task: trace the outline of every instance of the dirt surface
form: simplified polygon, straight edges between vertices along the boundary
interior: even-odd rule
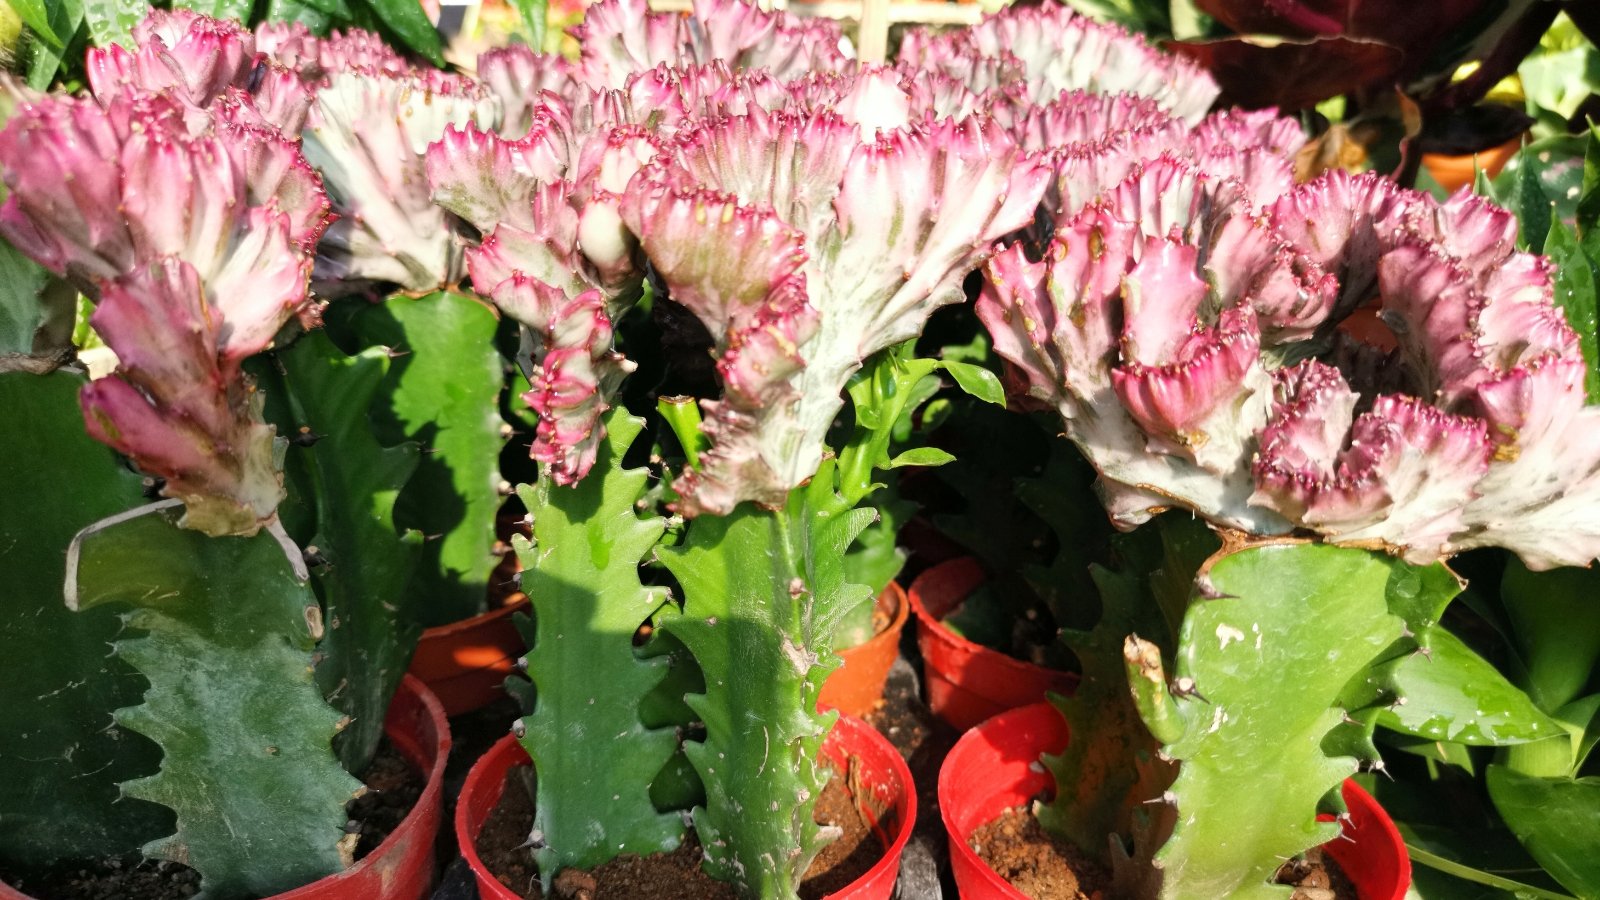
[[[186,900],[199,892],[200,875],[188,867],[172,863],[141,860],[135,856],[99,860],[36,873],[0,873],[0,880],[38,900]],[[349,829],[359,830],[361,837],[356,850],[358,860],[376,848],[407,816],[426,786],[425,777],[410,766],[385,738],[363,778],[369,792],[351,803]]]
[[[1277,883],[1297,886],[1290,900],[1358,900],[1358,893],[1354,886],[1336,862],[1325,855],[1319,847],[1308,851],[1302,859],[1288,861],[1280,868],[1276,879]]]
[[[1075,847],[1046,833],[1026,808],[1013,808],[977,830],[969,842],[980,858],[1031,900],[1116,900],[1109,887],[1109,874],[1097,863],[1084,857]],[[1303,858],[1286,862],[1277,873],[1276,883],[1296,886],[1290,900],[1359,900],[1358,893],[1334,860],[1325,857],[1320,848],[1313,848]]]
[[[550,896],[564,900],[734,900],[738,896],[730,885],[711,878],[700,868],[701,848],[692,830],[687,841],[674,852],[642,856],[627,853],[591,871],[565,870],[556,876]],[[882,857],[882,848],[840,777],[833,778],[818,799],[816,820],[842,828],[844,833],[816,858],[799,890],[803,900],[817,900],[857,879]],[[486,867],[502,884],[527,900],[542,900],[547,896],[542,890],[531,852],[525,845],[533,824],[534,808],[527,791],[516,781],[508,781],[505,791],[477,837],[477,849]]]
[[[1109,875],[1104,868],[1082,854],[1076,847],[1045,832],[1030,811],[1024,808],[1013,808],[978,829],[969,840],[969,844],[986,864],[1032,900],[1108,900]]]

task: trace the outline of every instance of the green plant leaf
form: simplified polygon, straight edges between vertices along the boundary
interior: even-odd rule
[[[59,49],[64,48],[65,38],[56,34],[51,24],[49,8],[43,0],[6,0],[10,7],[26,25],[51,46]]]
[[[129,45],[132,39],[132,30],[143,18],[150,8],[146,0],[81,0],[85,20],[89,28],[90,38],[96,46],[105,46],[115,43]]]
[[[519,490],[533,523],[533,540],[513,538],[523,566],[522,585],[532,602],[536,636],[526,658],[526,671],[533,684],[533,707],[524,721],[522,742],[533,761],[536,777],[534,829],[545,838],[533,851],[546,886],[563,867],[593,868],[624,852],[643,855],[675,849],[685,831],[680,815],[658,812],[651,802],[650,783],[678,749],[673,728],[647,728],[641,715],[645,699],[667,675],[667,658],[640,659],[632,645],[636,630],[667,598],[665,590],[643,587],[638,566],[663,534],[666,521],[658,516],[639,517],[635,505],[647,488],[648,471],[642,468],[623,468],[621,460],[642,430],[642,421],[616,406],[604,416],[605,437],[591,473],[572,487],[556,486],[549,477]]]
[[[1437,628],[1427,652],[1412,653],[1391,664],[1390,679],[1404,701],[1379,713],[1379,725],[1413,736],[1477,746],[1517,744],[1563,735],[1565,730],[1537,707],[1528,695],[1512,684],[1493,666],[1448,631]]]
[[[1518,559],[1509,559],[1501,585],[1502,599],[1526,669],[1530,694],[1542,709],[1554,710],[1578,698],[1600,661],[1600,607],[1595,601],[1600,594],[1600,572],[1591,569],[1561,568],[1544,572],[1531,572]]]
[[[267,21],[282,22],[299,22],[306,25],[313,33],[324,34],[333,22],[332,18],[316,4],[306,0],[268,0],[266,17]]]
[[[424,626],[444,625],[474,616],[485,609],[490,576],[499,559],[495,555],[495,518],[500,506],[500,455],[505,443],[497,402],[504,383],[504,367],[493,340],[499,323],[494,311],[469,296],[443,292],[415,299],[397,295],[378,305],[362,305],[348,322],[338,324],[357,335],[360,346],[386,345],[396,355],[374,403],[372,418],[379,440],[389,445],[415,440],[424,452],[417,470],[400,494],[394,518],[401,529],[415,529],[427,537],[416,572],[408,586]]]
[[[363,4],[413,51],[438,66],[444,66],[440,37],[418,0],[360,0]]]
[[[248,22],[255,0],[174,0],[173,6],[187,8],[214,18],[237,20],[243,22]]]
[[[1600,897],[1600,855],[1595,852],[1600,843],[1600,777],[1577,778],[1543,778],[1525,775],[1501,765],[1491,765],[1487,771],[1487,787],[1496,808],[1526,849],[1557,881],[1580,897]]]
[[[978,365],[950,360],[940,360],[939,368],[950,374],[964,392],[982,401],[1004,407],[1006,404],[1004,388],[997,376],[988,369]]]
[[[528,45],[536,52],[544,52],[548,22],[548,0],[512,0],[522,22],[522,30],[527,39]]]
[[[0,753],[0,859],[12,867],[127,853],[172,829],[171,812],[142,800],[118,798],[117,782],[155,772],[161,755],[152,742],[112,723],[112,710],[138,702],[145,680],[105,648],[122,630],[118,609],[100,608],[74,613],[62,603],[65,550],[79,528],[143,503],[140,477],[85,433],[77,395],[86,377],[60,369],[46,376],[17,372],[0,375],[0,456],[0,609],[0,734],[6,735]]]
[[[955,461],[956,457],[948,452],[935,447],[918,447],[903,452],[894,457],[888,464],[888,468],[897,468],[909,466],[932,467],[941,466]]]
[[[83,24],[85,15],[83,0],[61,0],[60,3],[46,3],[51,30],[64,41],[61,45],[53,45],[43,41],[32,42],[29,46],[30,54],[26,69],[28,87],[38,91],[45,91],[50,87],[68,52],[74,48],[76,35]]]
[[[1520,224],[1518,242],[1534,252],[1541,252],[1553,216],[1568,222],[1574,218],[1584,176],[1584,158],[1588,136],[1561,135],[1526,144],[1493,181],[1495,200],[1516,214]]]
[[[207,897],[229,898],[277,894],[341,870],[352,861],[353,841],[345,840],[346,804],[363,786],[340,767],[330,746],[342,716],[325,702],[311,675],[317,601],[309,586],[297,578],[284,547],[265,530],[252,537],[213,538],[177,526],[182,504],[166,501],[96,523],[75,536],[67,558],[67,598],[81,609],[127,605],[127,630],[114,644],[114,652],[151,682],[141,704],[116,710],[115,722],[154,740],[163,749],[160,772],[121,784],[125,795],[169,806],[177,815],[176,833],[144,845],[146,856],[185,863],[198,871]]]
[[[276,356],[282,368],[282,385],[299,433],[318,437],[310,446],[291,446],[287,451],[304,473],[317,528],[309,543],[327,563],[313,568],[313,585],[323,605],[325,631],[316,676],[325,696],[352,721],[335,743],[347,771],[363,771],[378,748],[387,707],[408,665],[420,634],[415,595],[407,591],[417,561],[421,535],[411,531],[403,538],[392,523],[396,496],[417,467],[419,453],[415,443],[383,448],[375,439],[368,416],[392,360],[380,347],[348,357],[336,348],[324,332],[313,332]]]

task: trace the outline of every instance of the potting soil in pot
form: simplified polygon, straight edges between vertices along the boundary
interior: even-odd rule
[[[713,879],[700,868],[702,850],[692,830],[686,842],[674,852],[643,857],[627,853],[591,871],[565,870],[556,876],[551,896],[557,900],[607,900],[614,897],[635,900],[736,900],[738,895],[731,885]],[[819,798],[815,815],[818,822],[837,825],[845,833],[824,848],[814,861],[799,891],[803,900],[819,900],[860,878],[882,857],[883,849],[840,777],[832,778]],[[520,786],[509,782],[478,836],[477,848],[485,866],[505,886],[529,900],[543,900],[538,871],[525,844],[535,815],[532,800]]]
[[[0,881],[39,900],[186,900],[199,892],[199,877],[191,868],[175,863],[144,861],[135,856],[112,858],[58,868],[51,871],[18,875],[0,872]],[[376,849],[410,813],[426,786],[426,777],[410,765],[385,736],[362,779],[369,791],[349,804],[350,828],[359,830],[361,836],[356,851],[357,861]]]
[[[1085,857],[1076,847],[1045,832],[1027,808],[1009,808],[1001,816],[976,830],[970,844],[983,861],[1031,900],[1112,900],[1109,873],[1098,863]],[[1325,857],[1319,848],[1314,848],[1302,859],[1289,861],[1278,871],[1277,883],[1297,886],[1290,900],[1360,900],[1359,895],[1336,862]]]

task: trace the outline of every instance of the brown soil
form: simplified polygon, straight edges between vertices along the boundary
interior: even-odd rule
[[[683,845],[669,853],[644,856],[625,854],[590,871],[564,870],[554,880],[552,895],[560,900],[734,900],[739,896],[730,884],[714,880],[700,868],[702,850],[692,829]],[[799,891],[803,900],[818,900],[859,878],[882,857],[882,847],[854,802],[844,780],[835,776],[818,799],[816,821],[840,827],[845,833],[825,848],[814,861]],[[477,837],[477,848],[484,865],[503,885],[527,900],[544,900],[532,854],[525,845],[533,824],[534,808],[528,792],[515,780],[511,781]]]
[[[1032,900],[1100,900],[1108,896],[1109,874],[1099,864],[1083,855],[1076,847],[1045,832],[1026,808],[1013,808],[978,829],[969,840],[969,844],[990,867]]]
[[[1026,808],[1012,808],[977,830],[968,841],[981,859],[1031,900],[1111,900],[1109,873],[1099,864],[1084,857],[1076,847],[1045,832]],[[1360,900],[1353,885],[1334,861],[1325,857],[1320,848],[1313,848],[1302,859],[1287,861],[1277,873],[1276,883],[1296,886],[1290,900]]]
[[[186,900],[200,891],[199,874],[186,866],[129,856],[104,859],[25,874],[0,873],[0,881],[38,900]],[[369,791],[349,805],[350,828],[359,830],[361,835],[356,854],[358,860],[380,845],[410,812],[426,785],[426,777],[411,767],[385,737],[363,780]]]
[[[1284,864],[1277,874],[1277,883],[1297,886],[1290,900],[1357,900],[1358,894],[1353,884],[1334,860],[1325,856],[1320,847],[1309,850],[1302,859],[1292,860]]]

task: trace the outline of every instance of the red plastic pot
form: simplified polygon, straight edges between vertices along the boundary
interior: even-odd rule
[[[1043,703],[1004,712],[963,735],[952,749],[941,768],[937,790],[941,815],[949,842],[952,868],[962,900],[1022,900],[1026,897],[985,864],[968,843],[972,833],[1008,809],[1021,806],[1055,786],[1051,774],[1035,764],[1042,752],[1061,753],[1069,739],[1068,725],[1053,706]],[[1324,852],[1338,863],[1353,883],[1361,900],[1403,900],[1411,881],[1410,862],[1398,829],[1372,796],[1351,781],[1345,781],[1342,793],[1351,815],[1340,838],[1323,845]]]
[[[841,715],[823,744],[823,756],[841,772],[853,761],[857,764],[861,788],[871,792],[875,802],[861,804],[861,809],[886,849],[883,856],[870,870],[843,889],[826,896],[832,900],[890,900],[900,865],[900,858],[912,832],[917,813],[916,794],[908,766],[887,739],[858,718]],[[459,849],[473,871],[482,900],[520,900],[520,896],[500,883],[483,863],[476,849],[476,837],[499,801],[511,769],[531,764],[521,745],[508,734],[471,768],[459,796],[453,823]]]
[[[345,871],[296,889],[275,895],[270,900],[420,900],[429,894],[434,874],[434,843],[442,818],[443,775],[451,744],[447,720],[439,702],[421,681],[407,675],[392,700],[385,719],[385,733],[401,755],[428,778],[422,795],[398,827],[372,852]],[[35,900],[30,896],[0,884],[0,900]]]
[[[526,650],[526,644],[512,621],[513,614],[527,609],[529,602],[525,595],[518,595],[504,606],[465,620],[424,630],[408,672],[426,683],[438,698],[448,717],[476,710],[506,696],[503,685]]]
[[[888,615],[890,621],[887,627],[862,644],[838,652],[843,664],[826,678],[819,694],[818,707],[836,709],[848,715],[860,717],[869,714],[882,698],[889,671],[897,655],[900,636],[909,616],[910,605],[902,588],[896,582],[891,582],[875,600],[877,607]]]
[[[908,595],[918,623],[918,645],[923,658],[926,699],[934,715],[959,730],[971,728],[1002,711],[1043,701],[1048,693],[1070,694],[1076,688],[1077,676],[1027,663],[957,636],[940,622],[987,579],[976,559],[961,558],[942,563],[925,571],[913,582]]]

